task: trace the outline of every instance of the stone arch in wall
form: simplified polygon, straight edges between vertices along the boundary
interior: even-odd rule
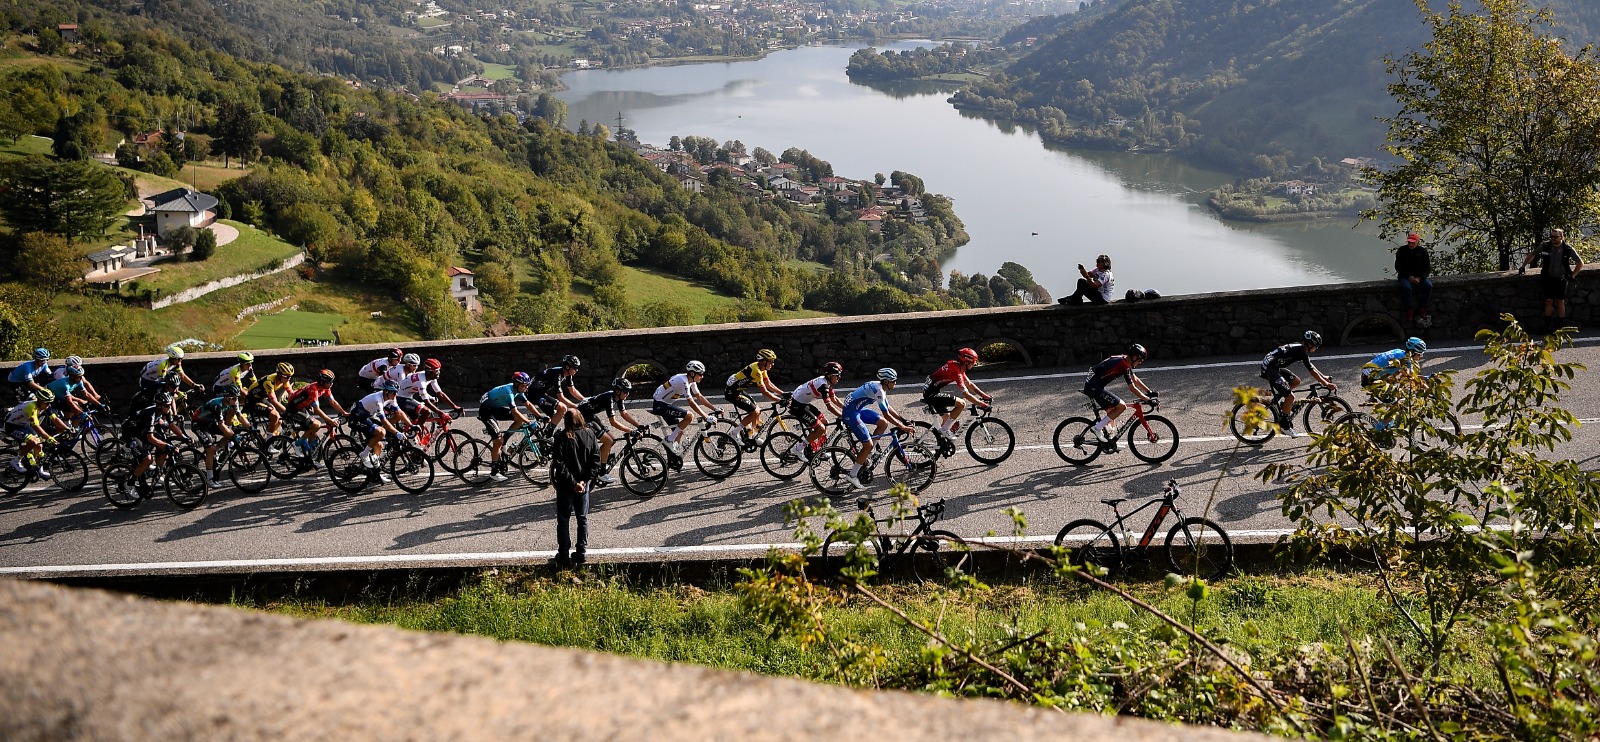
[[[979,352],[980,364],[991,367],[1021,367],[1030,368],[1034,365],[1031,355],[1022,343],[1008,338],[999,337],[986,339],[974,347]]]
[[[1340,346],[1356,343],[1377,342],[1387,340],[1401,340],[1407,337],[1399,322],[1391,315],[1384,313],[1369,313],[1358,316],[1345,325],[1340,337]]]
[[[653,360],[645,359],[637,359],[624,364],[618,368],[613,378],[624,377],[637,384],[645,383],[652,384],[657,384],[669,378],[671,374],[665,366]],[[609,384],[609,380],[605,383]]]

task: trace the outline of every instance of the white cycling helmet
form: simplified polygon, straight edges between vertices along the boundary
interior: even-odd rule
[[[879,381],[886,382],[890,382],[897,381],[898,375],[894,368],[881,368],[877,371],[876,376]]]
[[[686,364],[685,369],[686,373],[703,374],[706,372],[706,368],[704,364],[697,360],[691,360]]]

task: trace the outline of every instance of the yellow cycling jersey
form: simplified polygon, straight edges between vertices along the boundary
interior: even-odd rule
[[[259,396],[270,396],[281,401],[285,395],[293,392],[295,388],[292,383],[292,377],[274,373],[259,378],[258,382],[251,388],[251,394]]]
[[[767,383],[768,373],[760,367],[760,361],[750,364],[729,377],[727,381],[727,386],[732,389],[742,389],[754,385]]]

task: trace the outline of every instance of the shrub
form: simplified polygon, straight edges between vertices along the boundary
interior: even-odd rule
[[[217,247],[216,234],[211,230],[207,229],[199,231],[194,240],[193,248],[189,255],[189,261],[194,262],[205,261],[213,255]]]
[[[163,240],[174,254],[181,254],[193,248],[196,242],[198,235],[195,230],[187,226],[183,226],[169,233]]]

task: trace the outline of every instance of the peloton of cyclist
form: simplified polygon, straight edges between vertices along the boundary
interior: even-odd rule
[[[545,414],[553,418],[563,417],[568,409],[583,401],[584,397],[574,386],[574,378],[582,362],[577,356],[569,354],[563,357],[560,364],[546,369],[534,375],[528,395]]]
[[[123,486],[138,479],[148,470],[151,464],[165,465],[171,448],[159,432],[163,428],[174,437],[182,437],[183,433],[177,421],[176,390],[178,383],[177,374],[164,378],[148,404],[132,412],[123,424],[122,441],[139,442],[143,449],[142,454]]]
[[[406,376],[417,372],[421,362],[420,357],[414,353],[405,353],[400,360],[400,363],[387,366],[370,387],[374,390],[380,390],[385,383],[393,383],[398,389]]]
[[[683,453],[679,440],[685,431],[702,415],[714,415],[718,409],[699,391],[698,384],[704,377],[706,370],[704,364],[697,360],[691,360],[685,366],[685,371],[671,377],[654,391],[651,412],[664,420],[670,428],[665,439],[669,450],[673,455],[681,457]],[[682,405],[687,402],[687,409]]]
[[[6,435],[19,443],[19,455],[11,463],[12,468],[20,472],[39,460],[38,475],[40,479],[50,479],[51,475],[40,460],[45,442],[54,443],[55,439],[44,427],[45,421],[53,419],[55,414],[51,407],[55,399],[54,395],[47,387],[32,391],[31,397],[9,409],[3,424]]]
[[[97,405],[103,404],[103,400],[87,377],[82,358],[75,355],[67,357],[62,365],[56,368],[53,374],[53,380],[59,380],[68,377],[72,370],[76,369],[81,388],[75,392],[80,398]]]
[[[596,480],[603,485],[613,484],[616,480],[608,474],[613,464],[610,454],[617,437],[613,431],[625,434],[645,426],[626,411],[624,404],[633,387],[629,380],[620,377],[613,380],[610,390],[589,397],[575,406],[599,439],[601,444],[600,456],[604,472]],[[599,421],[602,416],[608,421],[603,426]],[[624,420],[629,425],[623,425],[617,418]]]
[[[268,436],[276,435],[280,433],[287,397],[294,391],[292,381],[296,370],[290,363],[279,362],[273,373],[259,378],[247,393],[246,404],[248,409],[264,411],[268,418]]]
[[[199,406],[193,414],[194,428],[203,445],[208,481],[213,488],[222,486],[216,462],[216,448],[219,442],[233,440],[235,433],[235,427],[245,415],[240,403],[240,390],[236,385],[228,384],[222,387],[218,395]]]
[[[757,360],[727,378],[725,397],[742,414],[741,443],[748,444],[761,426],[761,413],[746,390],[753,387],[770,401],[777,402],[783,398],[783,392],[771,383],[769,372],[777,361],[777,354],[768,348],[757,351]]]
[[[501,453],[505,437],[498,428],[497,421],[512,421],[516,429],[529,424],[534,420],[547,420],[545,416],[529,398],[528,393],[533,381],[529,374],[520,371],[514,373],[510,383],[492,388],[480,398],[478,414],[491,443],[491,478],[498,482],[506,481],[505,466],[501,459]]]
[[[358,377],[373,382],[374,388],[377,382],[391,366],[400,365],[405,352],[399,348],[392,348],[385,357],[376,358],[363,366],[358,372]]]
[[[961,348],[957,354],[957,358],[949,361],[928,376],[924,386],[922,400],[942,416],[936,430],[947,443],[953,443],[955,431],[959,425],[960,416],[968,403],[981,406],[986,405],[992,401],[992,396],[984,392],[966,375],[979,361],[978,353],[970,348]],[[961,396],[957,397],[943,389],[953,384]]]
[[[20,403],[32,401],[30,396],[45,387],[52,377],[52,371],[49,365],[50,353],[48,349],[41,347],[33,351],[31,359],[11,369],[7,379],[13,391],[15,400]]]
[[[430,358],[423,361],[420,365],[421,370],[406,374],[399,382],[399,393],[398,400],[400,409],[413,419],[420,419],[417,414],[425,408],[435,417],[443,417],[443,413],[437,402],[442,401],[459,414],[462,408],[451,399],[440,387],[438,380],[442,372],[442,364],[437,358]]]
[[[324,400],[335,408],[342,416],[349,417],[350,413],[333,396],[332,391],[335,375],[331,370],[321,369],[312,382],[290,393],[284,402],[285,418],[292,428],[305,428],[298,440],[303,449],[308,450],[314,445],[319,431],[324,424],[332,431],[337,422],[322,409],[321,404]]]
[[[1320,372],[1311,362],[1309,356],[1322,346],[1322,337],[1318,332],[1308,330],[1304,333],[1302,342],[1284,344],[1269,352],[1262,361],[1260,376],[1267,381],[1276,396],[1281,398],[1281,406],[1277,412],[1279,427],[1292,438],[1299,436],[1293,427],[1291,415],[1295,400],[1293,391],[1302,381],[1286,368],[1296,362],[1301,362],[1317,381],[1335,392],[1338,387],[1331,379]]]
[[[821,375],[799,386],[789,394],[788,412],[795,417],[807,431],[806,438],[803,442],[795,444],[791,452],[798,456],[804,456],[807,450],[814,450],[821,445],[826,435],[826,429],[821,423],[822,413],[814,404],[819,401],[823,402],[826,408],[837,417],[842,414],[844,408],[833,391],[842,378],[842,365],[837,362],[828,362],[821,368]]]
[[[1427,352],[1427,345],[1421,338],[1413,337],[1407,339],[1404,347],[1383,352],[1374,357],[1361,368],[1361,388],[1366,389],[1376,382],[1394,375],[1404,370],[1414,372],[1419,371],[1424,354]]]
[[[213,382],[211,389],[213,395],[219,395],[224,388],[231,385],[241,390],[249,387],[255,384],[257,380],[253,368],[254,358],[251,352],[240,352],[237,357],[237,363],[221,371]]]
[[[901,432],[909,434],[913,432],[911,426],[893,410],[888,399],[888,393],[897,385],[898,374],[893,368],[880,368],[876,374],[876,380],[867,382],[853,391],[844,405],[842,419],[854,438],[861,446],[847,479],[853,488],[863,488],[858,476],[864,466],[870,466],[869,459],[875,464],[873,436],[883,434],[891,424]],[[868,425],[875,426],[870,432]]]
[[[404,429],[410,427],[410,420],[399,408],[397,400],[398,384],[384,378],[376,391],[368,394],[352,407],[349,423],[353,429],[366,438],[367,447],[361,454],[361,461],[369,471],[376,472],[379,482],[387,482],[386,477],[377,470],[385,438],[392,436],[399,442],[405,442]]]
[[[1150,401],[1159,394],[1150,389],[1137,377],[1134,370],[1148,359],[1148,351],[1140,344],[1136,343],[1129,346],[1125,353],[1108,357],[1092,367],[1082,392],[1101,408],[1102,413],[1091,430],[1102,442],[1109,443],[1113,451],[1117,450],[1117,435],[1116,420],[1127,408],[1126,404],[1115,394],[1106,389],[1107,384],[1120,377],[1124,378],[1129,389],[1144,401]]]

